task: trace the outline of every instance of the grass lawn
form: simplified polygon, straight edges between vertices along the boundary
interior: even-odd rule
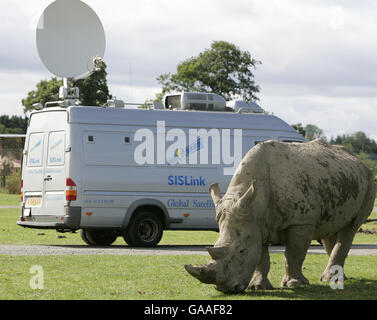
[[[73,233],[58,233],[54,230],[47,230],[23,228],[15,224],[18,219],[20,214],[20,209],[0,209],[0,244],[26,244],[61,245],[83,245],[85,244],[81,238],[79,232]],[[164,235],[160,243],[160,244],[181,245],[213,245],[216,241],[219,233],[211,231],[164,231]],[[122,237],[119,237],[113,245],[126,245],[126,244]]]
[[[327,263],[327,255],[307,255],[304,265],[304,273],[312,285],[294,289],[280,288],[280,282],[284,274],[283,254],[271,254],[271,272],[269,276],[271,282],[276,289],[271,291],[249,292],[238,295],[226,295],[215,290],[212,285],[203,284],[189,275],[184,269],[184,264],[198,264],[208,262],[209,257],[200,255],[178,256],[123,256],[113,255],[67,256],[14,256],[0,255],[0,300],[27,299],[134,299],[142,300],[159,299],[165,300],[206,299],[338,299],[377,299],[377,256],[349,256],[346,261],[345,272],[348,278],[345,282],[343,290],[332,290],[328,284],[320,282],[319,278]],[[84,245],[78,232],[61,234],[53,230],[41,230],[25,229],[16,225],[19,215],[19,209],[0,209],[0,244]],[[214,245],[219,233],[198,231],[166,231],[160,244],[181,245]],[[33,275],[28,272],[33,265],[43,266],[44,275],[44,290],[32,290],[28,284]],[[377,243],[377,235],[357,233],[354,243]],[[114,245],[126,245],[120,236]],[[363,228],[376,228],[376,224],[364,224]],[[377,211],[371,216],[377,219]]]
[[[0,206],[16,206],[20,205],[20,195],[19,195],[0,193]]]
[[[377,226],[377,221],[372,222],[366,223],[361,226],[361,229],[365,230],[369,230],[375,232],[376,232],[376,234],[373,235],[375,239],[375,243],[377,243]],[[377,219],[377,209],[375,209],[371,214],[368,219]],[[357,234],[360,235],[360,233]],[[365,235],[364,233],[363,235]],[[366,236],[368,236],[367,234]]]
[[[312,285],[294,289],[280,288],[280,282],[284,274],[283,254],[271,254],[271,272],[269,276],[271,283],[277,289],[254,292],[250,291],[243,294],[227,295],[215,290],[212,285],[203,284],[189,275],[184,269],[184,264],[191,263],[195,264],[208,262],[208,258],[204,256],[111,256],[104,255],[88,256],[0,256],[0,267],[2,271],[0,275],[0,299],[78,299],[82,300],[91,299],[128,299],[147,300],[151,299],[174,300],[255,299],[373,299],[377,299],[377,280],[376,257],[349,256],[346,264],[345,272],[348,277],[345,281],[343,290],[332,290],[328,283],[323,283],[318,280],[327,262],[327,257],[323,255],[308,255],[304,264],[304,273]],[[29,273],[30,268],[35,265],[42,266],[44,274],[44,286],[42,290],[31,290],[29,283],[33,275]]]

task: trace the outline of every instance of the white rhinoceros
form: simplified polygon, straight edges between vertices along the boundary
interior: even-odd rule
[[[240,164],[231,181],[226,194],[222,198],[218,183],[210,186],[210,193],[216,206],[216,218],[219,224],[219,238],[214,247],[207,249],[212,259],[208,264],[196,266],[186,265],[186,271],[203,282],[215,284],[216,289],[229,293],[243,292],[246,288],[263,289],[273,289],[267,277],[270,265],[268,244],[285,244],[285,267],[286,273],[282,281],[282,286],[293,287],[309,283],[302,273],[302,265],[308,248],[312,240],[321,239],[329,258],[328,264],[321,277],[321,281],[329,281],[333,275],[330,270],[333,265],[343,266],[356,232],[372,211],[375,197],[375,187],[372,174],[360,161],[343,147],[330,145],[317,141],[305,143],[283,143],[275,141],[267,141],[256,146],[247,153]]]

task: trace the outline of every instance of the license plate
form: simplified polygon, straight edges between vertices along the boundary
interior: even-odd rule
[[[41,206],[42,200],[42,198],[40,197],[31,197],[27,199],[26,206],[31,207]]]

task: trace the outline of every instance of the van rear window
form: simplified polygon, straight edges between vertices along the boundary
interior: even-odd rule
[[[27,166],[30,167],[38,167],[42,166],[44,140],[43,133],[31,133],[29,137],[28,153],[27,158]]]
[[[65,145],[65,132],[63,131],[59,131],[55,132],[50,132],[49,136],[48,153],[48,158],[47,165],[50,166],[59,166],[64,165]]]

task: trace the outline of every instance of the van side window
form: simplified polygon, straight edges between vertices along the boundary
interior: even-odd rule
[[[50,166],[59,166],[64,165],[65,149],[65,133],[64,131],[60,131],[58,132],[50,132],[49,137],[48,152],[47,165]]]
[[[27,166],[30,167],[38,167],[42,166],[43,153],[44,139],[43,133],[31,133],[29,137],[28,151],[27,156]]]

